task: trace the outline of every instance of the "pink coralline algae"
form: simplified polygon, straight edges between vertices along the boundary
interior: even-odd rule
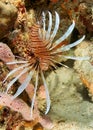
[[[29,120],[27,121],[31,120],[30,115],[30,108],[28,106],[23,100],[19,99],[12,100],[12,96],[8,95],[9,94],[1,93],[0,91],[0,105],[5,106],[7,106],[13,110],[16,111],[20,112],[25,120]]]
[[[5,63],[12,61],[16,60],[15,59],[15,58],[10,48],[5,44],[1,42],[0,43],[0,59]],[[14,65],[10,66],[12,65],[8,65],[9,69],[13,69],[14,67]]]
[[[8,95],[9,94],[1,93],[0,91],[0,105],[5,106],[7,106],[13,110],[18,112],[21,113],[24,119],[24,120],[29,121],[33,120],[32,119],[30,115],[31,114],[30,109],[30,107],[22,100],[18,98],[17,98],[14,100],[12,100],[12,96]],[[38,110],[35,110],[33,117],[34,117],[34,120],[36,120],[44,127],[49,129],[53,127],[53,125],[49,118],[42,118],[39,114]]]

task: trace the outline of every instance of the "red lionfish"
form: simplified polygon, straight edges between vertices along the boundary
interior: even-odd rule
[[[24,74],[28,72],[28,74],[26,78],[22,84],[19,87],[16,92],[13,96],[13,100],[14,99],[20,95],[23,92],[30,82],[35,72],[36,72],[36,78],[34,90],[34,94],[32,99],[31,108],[31,117],[34,106],[38,84],[39,77],[38,77],[40,74],[45,88],[46,98],[46,105],[47,105],[45,113],[45,114],[49,113],[51,101],[50,103],[50,98],[46,82],[44,76],[44,71],[46,71],[50,68],[52,67],[56,67],[56,63],[62,64],[56,60],[56,57],[60,57],[58,56],[62,55],[62,57],[69,59],[83,60],[84,58],[85,60],[88,59],[83,57],[66,56],[65,57],[64,52],[69,50],[73,47],[74,47],[80,43],[84,40],[85,36],[75,42],[68,45],[63,45],[62,43],[72,32],[75,26],[75,24],[74,20],[64,35],[57,40],[55,41],[53,41],[59,28],[60,18],[59,19],[59,15],[56,11],[55,14],[55,24],[54,29],[55,30],[51,31],[52,27],[52,14],[49,12],[48,11],[49,21],[48,27],[46,30],[46,16],[44,12],[42,14],[43,19],[42,26],[42,28],[39,22],[35,23],[32,27],[31,29],[31,33],[30,37],[31,41],[30,47],[32,48],[27,48],[28,59],[21,61],[8,62],[7,64],[11,64],[9,65],[16,64],[21,64],[20,66],[10,71],[6,77],[4,81],[5,82],[9,76],[13,75],[16,72],[20,70],[23,70],[17,76],[8,83],[6,93],[8,92],[8,91],[15,82]]]

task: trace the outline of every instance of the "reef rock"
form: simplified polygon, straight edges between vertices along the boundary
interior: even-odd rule
[[[7,33],[12,30],[14,26],[15,20],[16,22],[17,14],[17,10],[15,6],[9,3],[3,2],[0,1],[0,39],[2,39],[5,35],[9,34]]]
[[[78,46],[76,50],[75,51],[75,55],[77,56],[84,57],[88,57],[91,59],[87,60],[75,61],[74,67],[79,74],[83,82],[87,88],[89,92],[89,93],[93,98],[93,46],[92,42],[88,41],[84,41],[79,45]]]

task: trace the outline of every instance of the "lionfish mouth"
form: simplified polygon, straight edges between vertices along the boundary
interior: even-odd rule
[[[73,47],[77,45],[83,41],[85,37],[84,35],[81,39],[80,39],[75,42],[65,46],[60,46],[65,39],[71,34],[75,26],[75,21],[73,20],[72,24],[68,29],[65,34],[53,43],[53,41],[55,37],[58,30],[60,21],[59,15],[56,11],[55,14],[55,24],[54,29],[51,33],[52,23],[52,14],[49,12],[48,11],[49,19],[48,29],[46,31],[46,26],[45,19],[46,17],[44,12],[42,13],[43,17],[43,28],[38,28],[38,34],[40,39],[42,39],[42,41],[48,41],[48,43],[47,45],[43,45],[41,46],[46,47],[51,56],[53,56],[59,54],[61,51],[62,53],[62,57],[69,59],[78,60],[87,60],[90,58],[88,57],[81,57],[67,56],[63,55],[63,52],[70,50]],[[36,71],[36,80],[35,82],[34,93],[31,104],[31,116],[32,118],[32,114],[34,106],[36,95],[38,84],[39,74],[40,72],[41,76],[45,89],[46,95],[46,103],[47,105],[45,113],[46,114],[48,113],[50,109],[50,105],[51,103],[48,89],[46,81],[44,77],[42,66],[40,69],[40,67],[35,66],[33,69],[33,63],[32,65],[27,61],[21,60],[23,61],[15,61],[6,63],[6,64],[11,65],[15,64],[19,64],[19,67],[16,68],[10,71],[3,82],[5,82],[8,78],[9,77],[19,71],[21,72],[13,79],[8,83],[6,93],[8,92],[8,91],[12,86],[22,75],[27,73],[28,71],[28,74],[26,78],[22,84],[21,84],[16,92],[13,96],[13,100],[14,99],[20,95],[23,92],[30,82],[34,74],[34,72]],[[33,45],[38,44],[34,42],[37,40],[32,39],[32,47],[33,52],[35,53],[34,49],[35,50],[36,49]],[[59,63],[56,60],[51,58],[52,63],[50,62],[49,62],[51,66],[57,64],[55,63]],[[34,36],[34,35],[37,30],[34,30],[31,35],[35,38],[38,35]],[[48,57],[43,57],[45,58],[45,62],[47,65],[47,61],[49,61],[50,60],[46,58]],[[41,42],[40,45],[37,46],[37,49],[40,48]],[[38,68],[37,71],[35,69],[35,67],[36,67]],[[33,28],[35,29],[35,25]],[[60,62],[59,64],[61,64]]]

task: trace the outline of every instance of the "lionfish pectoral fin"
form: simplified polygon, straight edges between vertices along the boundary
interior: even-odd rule
[[[47,106],[45,114],[47,114],[49,112],[50,108],[50,103],[51,105],[50,98],[47,85],[42,71],[41,72],[41,76],[44,84],[46,95],[46,100]]]
[[[43,24],[43,28],[44,32],[46,28],[45,21],[46,21],[45,17],[45,13],[43,12],[42,11],[42,16]]]
[[[60,21],[59,14],[55,11],[56,18],[55,25],[53,32],[50,37],[50,41],[52,42],[54,38],[55,37],[58,30]]]
[[[46,18],[45,18],[45,13],[44,12],[42,12],[43,30],[41,31],[41,28],[40,31],[39,31],[40,33],[39,34],[42,39],[45,39],[45,35],[46,35],[46,24],[45,24]],[[42,33],[41,33],[42,32]]]
[[[53,59],[52,60],[53,62],[60,65],[66,67],[64,68],[68,68],[70,67],[66,65]]]
[[[27,61],[11,61],[13,62],[9,62],[5,63],[8,65],[17,64],[23,64],[29,62]]]
[[[3,84],[8,78],[8,77],[12,75],[16,72],[24,68],[25,67],[26,67],[30,64],[27,64],[23,65],[14,69],[9,72],[3,81]]]
[[[70,26],[64,35],[61,37],[56,41],[55,40],[55,45],[57,45],[66,39],[72,32],[75,26],[75,22],[74,19],[72,25],[70,25]]]
[[[61,48],[61,51],[66,51],[70,50],[70,48],[74,47],[79,44],[85,39],[85,34],[84,36],[75,42]]]
[[[37,88],[38,84],[38,72],[37,72],[35,85],[33,99],[32,97],[31,109],[31,120],[33,116],[33,110],[35,101]]]
[[[21,84],[17,91],[13,96],[12,99],[15,99],[17,97],[23,92],[30,82],[34,73],[34,71],[30,71],[27,77],[23,83],[22,82],[22,86]]]
[[[48,29],[46,35],[46,40],[49,40],[50,36],[50,34],[52,26],[52,15],[48,10],[49,18],[49,22]]]
[[[89,60],[91,58],[87,56],[82,57],[70,56],[62,56],[67,59],[78,60]]]
[[[24,74],[29,70],[29,68],[25,68],[22,72],[13,79],[7,86],[6,94],[8,91],[15,82]]]

